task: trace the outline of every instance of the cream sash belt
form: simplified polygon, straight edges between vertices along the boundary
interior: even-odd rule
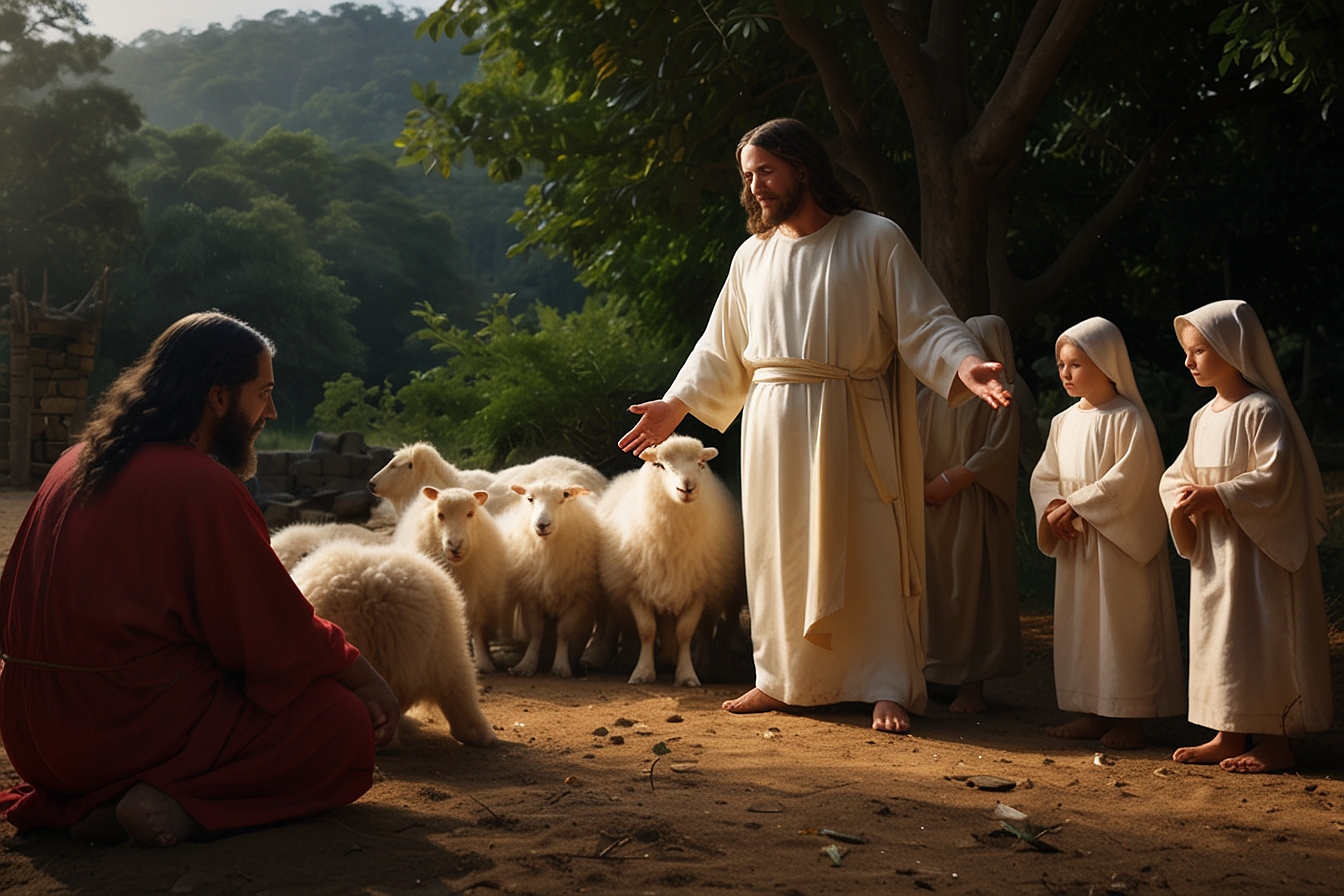
[[[871,422],[858,384],[877,381],[885,373],[880,369],[864,369],[855,371],[812,360],[788,358],[764,358],[747,362],[753,372],[753,383],[814,383],[829,380],[845,380],[851,408],[858,432],[862,454],[880,498],[886,505],[899,501],[900,490],[897,484],[886,482],[878,467],[869,432],[875,427],[888,425],[884,413],[876,415]]]

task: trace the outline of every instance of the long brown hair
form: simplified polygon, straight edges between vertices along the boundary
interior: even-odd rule
[[[843,215],[859,207],[859,200],[840,183],[827,153],[819,138],[807,125],[797,119],[779,118],[767,122],[747,132],[739,142],[736,153],[739,169],[743,150],[750,145],[767,151],[792,165],[804,175],[804,187],[810,190],[814,199],[822,210],[833,215]],[[747,228],[753,235],[765,236],[775,229],[765,223],[762,208],[752,193],[749,183],[744,179],[740,202],[748,214]]]
[[[273,342],[247,324],[217,310],[185,316],[167,328],[136,363],[125,369],[105,392],[84,432],[83,445],[73,480],[78,491],[89,496],[108,483],[144,444],[185,442],[198,425],[211,388],[221,386],[234,390],[256,377],[261,353],[275,354]]]

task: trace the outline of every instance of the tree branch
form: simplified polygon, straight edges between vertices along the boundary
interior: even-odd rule
[[[1250,90],[1238,90],[1210,96],[1182,111],[1143,155],[1108,202],[1093,215],[1077,232],[1068,245],[1046,271],[1034,278],[1020,283],[1012,309],[1011,327],[1016,327],[1028,318],[1069,280],[1080,272],[1105,235],[1125,212],[1137,203],[1150,180],[1170,163],[1173,145],[1186,131],[1247,100],[1252,94]]]
[[[928,74],[925,69],[926,60],[920,47],[920,23],[913,16],[895,12],[896,20],[889,16],[887,4],[882,0],[863,0],[863,6],[875,39],[905,105],[912,125],[925,120],[932,114],[933,106]]]
[[[991,97],[978,121],[962,142],[961,155],[970,166],[993,171],[1005,165],[1025,136],[1045,95],[1053,85],[1059,70],[1092,14],[1097,0],[1063,0],[1054,11],[1040,39],[1017,67],[1012,78],[1005,76]],[[1033,10],[1014,56],[1014,63],[1027,51],[1025,44],[1029,32],[1040,28],[1044,12]],[[1041,0],[1044,4],[1053,5],[1057,0]]]
[[[940,65],[958,64],[964,74],[964,61],[967,49],[965,32],[966,0],[934,0],[931,6],[927,38],[925,42],[926,54]]]
[[[909,218],[892,163],[872,138],[862,110],[862,104],[845,60],[824,26],[816,17],[801,18],[788,11],[785,0],[775,0],[776,11],[788,37],[810,56],[821,78],[822,86],[840,135],[841,149],[833,161],[862,181],[868,191],[875,210],[887,215],[905,227]]]

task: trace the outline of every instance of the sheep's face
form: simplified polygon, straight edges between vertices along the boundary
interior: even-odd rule
[[[563,505],[589,493],[589,489],[579,486],[564,486],[544,485],[526,487],[518,485],[511,486],[512,491],[522,496],[529,505],[531,528],[539,538],[545,539],[553,535],[566,512]]]
[[[640,456],[645,462],[644,475],[656,476],[667,495],[674,502],[689,504],[697,499],[701,493],[701,483],[706,471],[706,463],[718,455],[717,449],[704,447],[701,442],[693,438],[682,436],[673,436],[658,446],[644,450]]]
[[[423,491],[424,496],[435,503],[435,515],[433,523],[444,556],[450,563],[457,564],[463,562],[468,556],[472,542],[472,536],[478,513],[490,495],[484,491],[473,492],[459,488],[453,488],[440,491],[427,486]]]
[[[422,442],[400,448],[387,464],[369,480],[368,486],[371,493],[395,501],[397,496],[407,492],[407,483],[413,480],[417,460],[423,468],[423,458],[425,446]]]

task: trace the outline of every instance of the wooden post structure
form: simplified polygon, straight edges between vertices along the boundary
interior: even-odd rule
[[[8,279],[11,289],[8,311],[11,337],[9,375],[9,481],[14,487],[25,488],[44,477],[54,461],[71,445],[77,442],[87,418],[88,387],[108,293],[108,268],[104,269],[93,286],[79,302],[52,309],[45,286],[42,301],[34,307],[24,295],[21,274],[16,270]]]

